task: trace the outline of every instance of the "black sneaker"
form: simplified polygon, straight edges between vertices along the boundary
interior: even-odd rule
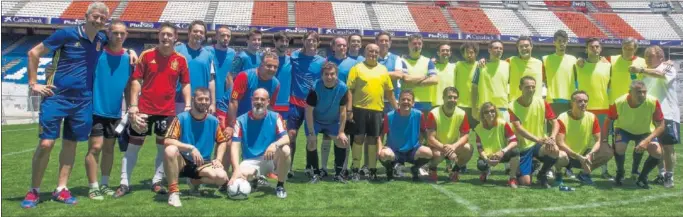
[[[338,174],[334,176],[333,181],[338,182],[342,184],[347,184],[347,182],[342,175]]]
[[[321,179],[320,175],[316,174],[313,174],[311,177],[310,181],[309,182],[310,184],[314,184],[318,183]]]
[[[361,176],[365,176],[369,174],[369,171],[367,166],[363,166],[359,171],[359,175]]]
[[[642,178],[638,178],[637,182],[636,180],[636,184],[639,188],[640,187],[644,189],[650,189],[650,187],[648,183],[648,181],[645,177],[644,179]]]
[[[394,178],[394,169],[392,168],[386,168],[386,171],[387,181],[392,181]]]
[[[658,174],[654,180],[652,182],[659,185],[663,185],[665,180],[664,176],[661,175],[663,174]]]
[[[614,182],[616,186],[622,186],[623,184],[624,176],[624,172],[622,171],[617,171],[616,176],[614,178]]]
[[[358,169],[352,169],[351,180],[355,182],[356,182],[360,180],[360,176],[359,171]]]
[[[416,182],[420,182],[421,180],[419,176],[419,169],[421,168],[414,166],[413,165],[410,169],[412,177],[412,181]]]
[[[291,178],[290,179],[294,177],[294,173],[291,171],[289,171],[287,175],[289,177],[287,178]]]
[[[227,187],[227,181],[225,184],[221,185],[218,189],[219,192],[223,193],[227,193],[227,189],[228,185]]]
[[[323,178],[328,177],[329,174],[328,173],[326,169],[321,169],[320,172],[320,178]]]
[[[371,168],[373,169],[369,169],[369,180],[373,181],[377,181],[378,180],[377,175],[377,169],[375,168]]]
[[[548,183],[548,179],[547,174],[543,174],[539,173],[537,176],[538,183],[540,184],[542,188],[551,188],[552,186]]]
[[[285,199],[287,197],[287,193],[284,187],[282,186],[278,186],[275,191],[277,197],[283,199]]]

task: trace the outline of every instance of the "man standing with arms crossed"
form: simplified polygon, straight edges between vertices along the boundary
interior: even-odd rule
[[[40,107],[39,124],[39,136],[40,140],[32,159],[31,186],[21,204],[21,208],[34,208],[40,201],[39,197],[40,187],[55,140],[59,138],[60,126],[64,120],[62,148],[60,156],[59,178],[56,190],[52,194],[54,200],[70,205],[75,205],[77,200],[66,187],[75,159],[77,141],[87,141],[93,124],[92,103],[92,88],[96,65],[103,48],[107,41],[106,33],[98,31],[103,28],[109,16],[109,9],[104,3],[98,2],[89,5],[85,17],[85,24],[60,29],[28,52],[28,64],[29,88],[44,97]],[[46,73],[47,85],[37,84],[37,73],[40,57],[54,50],[53,65],[56,69]]]

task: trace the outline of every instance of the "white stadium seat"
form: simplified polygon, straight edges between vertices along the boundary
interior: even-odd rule
[[[683,14],[670,14],[670,16],[678,26],[678,27],[683,28]]]
[[[160,18],[159,21],[181,22],[188,23],[194,20],[201,20],[203,21],[207,13],[210,2],[199,2],[201,1],[193,2],[183,2],[169,1]]]
[[[614,12],[650,12],[651,10],[649,6],[650,1],[606,1],[610,6]]]
[[[374,10],[381,28],[384,30],[405,31],[420,32],[406,4],[379,4],[379,3],[372,6]]]
[[[19,2],[13,1],[2,1],[1,4],[1,14],[4,15],[11,9],[15,7],[14,6]]]
[[[512,10],[506,9],[482,8],[482,9],[486,14],[502,35],[531,35],[531,32],[515,14]]]
[[[364,3],[338,2],[332,2],[333,11],[336,24],[337,28],[345,29],[373,29]]]
[[[250,25],[252,20],[252,11],[254,6],[254,2],[228,2],[220,1],[218,4],[215,17],[213,22],[217,24],[242,25]]]
[[[60,17],[64,11],[71,3],[71,1],[50,2],[30,1],[16,13],[16,16],[41,17]]]
[[[656,14],[623,14],[617,14],[635,30],[641,34],[645,39],[655,39],[676,40],[680,40],[680,37],[676,34],[675,30],[671,27],[662,15]]]
[[[556,31],[561,29],[566,31],[570,37],[576,37],[575,33],[571,31],[565,23],[561,20],[551,11],[546,11],[532,10],[534,11],[526,10],[520,10],[519,12],[525,17],[537,32],[543,36],[552,36]]]

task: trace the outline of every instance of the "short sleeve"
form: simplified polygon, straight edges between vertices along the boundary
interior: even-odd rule
[[[426,130],[426,118],[423,112],[422,114],[421,112],[420,117],[420,131],[423,132]]]
[[[189,73],[188,62],[186,58],[181,55],[179,55],[179,57],[182,61],[181,67],[179,68],[180,82],[180,83],[185,84],[189,84],[190,80],[189,77]]]
[[[349,72],[347,79],[347,87],[350,89],[354,89],[354,86],[355,80],[357,76],[357,72],[360,65],[361,64],[357,64],[357,65],[352,67]]]
[[[515,136],[514,132],[511,127],[508,123],[505,123],[505,128],[504,130],[505,136],[508,142],[515,142],[517,141],[516,134]]]
[[[519,119],[514,113],[512,110],[508,110],[508,111],[510,117],[510,121],[512,122],[519,121]]]
[[[600,133],[600,127],[599,122],[597,117],[595,118],[594,119],[592,129],[592,134],[595,134]]]
[[[288,133],[286,131],[285,123],[282,118],[278,113],[277,115],[276,126],[276,134],[277,138],[280,138]]]
[[[348,102],[347,103],[348,99],[348,92],[346,92],[342,97],[339,104],[341,106],[345,106]]]
[[[215,137],[216,141],[214,141],[218,144],[220,143],[227,142],[227,140],[226,136],[219,126],[218,122],[217,125]]]
[[[558,133],[561,134],[565,134],[566,136],[566,127],[563,121],[562,120],[558,120],[559,129]]]
[[[233,100],[241,100],[242,98],[245,94],[247,87],[247,77],[246,73],[242,72],[236,76],[233,86],[233,92],[231,98]]]
[[[655,110],[653,114],[652,119],[654,121],[661,121],[665,118],[663,118],[663,113],[658,99],[655,103]]]
[[[434,115],[430,112],[429,114],[428,112],[426,123],[426,129],[432,130],[436,130],[437,128],[435,119]]]
[[[466,115],[462,123],[459,130],[461,135],[462,136],[469,133],[470,129],[470,127],[469,122],[467,117]]]
[[[545,106],[545,117],[547,120],[551,120],[556,118],[555,113],[553,111],[552,107],[546,102],[544,102]]]
[[[393,84],[389,75],[387,74],[385,74],[384,78],[384,82],[382,83],[384,83],[383,87],[384,85],[384,90],[387,91],[392,91],[394,89]]]
[[[381,131],[385,134],[387,134],[389,131],[388,121],[388,117],[385,113],[383,120],[383,131]]]
[[[144,57],[145,59],[144,51],[143,54],[138,59],[133,71],[132,78],[133,79],[144,79],[144,72],[146,69],[145,64],[146,66],[145,62]]]
[[[616,106],[617,105],[613,104],[609,106],[608,114],[608,118],[612,120],[616,120],[618,117],[618,112],[616,108]]]
[[[180,123],[177,117],[175,117],[168,128],[166,134],[166,138],[178,140],[180,139],[182,130],[181,129]]]
[[[68,41],[66,40],[68,36],[68,35],[65,29],[59,29],[43,41],[42,44],[51,51],[53,51],[61,46]],[[76,27],[79,28],[81,27]]]
[[[310,90],[308,96],[307,94],[306,102],[309,106],[313,107],[317,106],[317,95],[315,91],[316,90]]]

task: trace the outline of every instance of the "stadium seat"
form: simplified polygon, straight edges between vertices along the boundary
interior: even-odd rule
[[[552,36],[556,31],[561,29],[566,31],[569,37],[577,37],[575,33],[551,11],[542,11],[536,10],[532,11],[528,10],[520,10],[519,12],[524,16],[538,33],[543,36]]]
[[[165,21],[181,23],[189,23],[195,20],[201,20],[203,21],[207,13],[210,2],[206,1],[185,2],[173,1],[169,1],[164,10],[159,20],[161,22]]]
[[[678,27],[683,28],[683,14],[670,14],[670,16],[678,26]]]
[[[558,11],[554,11],[555,15],[567,25],[577,36],[586,38],[589,37],[607,38],[607,35],[604,33],[582,13],[572,12]]]
[[[153,22],[157,22],[161,16],[167,4],[167,1],[130,1],[121,16],[120,19],[124,21],[132,21]]]
[[[61,15],[61,18],[68,19],[83,19],[88,7],[92,2],[93,1],[76,1],[71,3]],[[120,2],[118,1],[105,1],[104,3],[106,4],[109,9],[109,10],[110,16],[116,8],[118,6]]]
[[[295,9],[296,17],[295,19],[297,27],[313,27],[332,28],[336,28],[334,15],[332,5],[330,2],[303,2],[297,1],[295,4]]]
[[[2,1],[1,4],[1,15],[4,15],[10,10],[16,6],[18,2],[14,1]]]
[[[29,2],[16,13],[16,16],[37,17],[59,17],[64,11],[72,2],[70,1],[62,1],[56,2],[48,1],[50,2],[36,1]]]
[[[536,8],[547,8],[547,4],[546,6],[545,2],[541,1],[528,1],[526,2],[528,6]]]
[[[545,5],[549,7],[570,7],[572,6],[572,2],[570,1],[544,1]]]
[[[489,34],[496,35],[501,34],[481,8],[473,8],[457,7],[455,8],[449,8],[448,10],[450,15],[451,15],[462,32],[468,33],[483,34]]]
[[[478,1],[458,1],[458,6],[463,7],[480,7],[480,2]]]
[[[641,34],[645,39],[656,39],[677,40],[682,39],[676,34],[675,30],[671,27],[663,16],[659,14],[629,14],[621,13],[617,15],[619,16],[635,30]]]
[[[637,39],[644,39],[642,35],[635,30],[619,16],[613,13],[593,13],[589,16],[591,16],[602,25],[615,36],[619,38],[633,37]]]
[[[260,1],[256,1],[252,3],[254,4],[252,14],[252,20],[251,25],[274,26],[288,26],[288,19],[287,2],[272,2]]]
[[[489,19],[502,35],[531,35],[531,32],[515,14],[512,10],[505,9],[483,8],[482,9]]]
[[[394,4],[378,3],[372,5],[373,8],[377,16],[378,21],[380,25],[381,29],[386,30],[419,32],[419,29],[413,18],[407,5],[403,4]]]
[[[418,27],[421,32],[446,33],[454,33],[453,29],[450,26],[446,19],[441,12],[439,6],[421,5],[409,4],[408,7],[413,18]]]
[[[332,2],[332,6],[334,14],[334,17],[337,28],[358,29],[373,29],[364,3],[342,2]]]
[[[593,1],[589,2],[591,3],[597,8],[602,11],[611,11],[611,7],[610,4],[605,1]]]
[[[650,12],[651,10],[649,6],[650,1],[607,1],[607,2],[614,12]]]
[[[224,1],[220,1],[217,7],[213,22],[217,24],[242,25],[250,25],[252,22],[252,13],[254,6],[254,2],[242,2]]]

